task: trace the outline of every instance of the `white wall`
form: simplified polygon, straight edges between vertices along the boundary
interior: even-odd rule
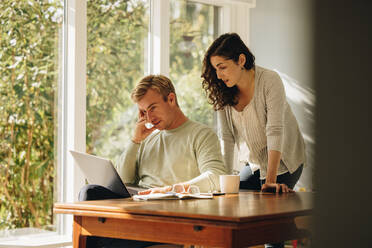
[[[312,43],[313,39],[312,0],[256,0],[256,7],[251,9],[250,14],[250,39],[249,46],[256,58],[256,64],[268,68],[276,70],[282,78],[286,89],[287,97],[294,113],[298,121],[306,143],[307,157],[307,166],[304,171],[297,186],[309,189],[313,189],[312,179],[314,168],[314,151],[315,139],[314,141],[315,97],[312,65],[313,55]]]

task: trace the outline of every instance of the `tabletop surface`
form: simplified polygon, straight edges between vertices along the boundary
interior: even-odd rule
[[[107,200],[77,202],[71,203],[55,203],[54,208],[55,213],[67,213],[79,215],[86,213],[93,212],[99,215],[99,213],[111,213],[158,216],[202,219],[241,222],[251,221],[270,218],[285,217],[290,217],[306,215],[310,215],[313,207],[312,204],[313,193],[307,192],[301,192],[277,194],[257,192],[241,192],[238,194],[229,194],[221,196],[216,196],[212,199],[199,199],[167,200],[135,201],[131,198]]]

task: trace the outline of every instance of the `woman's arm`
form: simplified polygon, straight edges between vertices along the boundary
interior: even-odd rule
[[[231,174],[234,167],[233,162],[234,164],[234,150],[235,140],[231,130],[230,130],[227,119],[227,115],[226,110],[220,110],[218,111],[217,112],[217,133],[219,140],[224,161],[225,166],[227,171],[227,174]]]
[[[266,179],[266,183],[274,183],[275,185],[277,178],[277,172],[279,165],[281,156],[281,152],[273,150],[269,150],[268,153],[268,165]]]
[[[266,131],[267,139],[268,159],[266,181],[261,189],[264,191],[276,188],[276,192],[282,191],[283,192],[287,192],[292,191],[284,184],[277,184],[277,174],[280,163],[283,146],[284,136],[284,114],[286,106],[286,96],[284,86],[278,74],[274,72],[268,72],[265,78],[265,95],[267,111],[267,116]]]
[[[292,190],[285,184],[278,184],[276,183],[277,177],[277,172],[280,162],[281,156],[281,152],[273,150],[269,150],[268,153],[268,163],[266,179],[265,184],[262,185],[261,190],[264,191],[268,191],[271,189],[275,189],[275,192],[291,192],[294,190]]]

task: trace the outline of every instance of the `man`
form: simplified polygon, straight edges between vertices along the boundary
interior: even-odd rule
[[[170,191],[173,184],[184,184],[186,188],[191,184],[198,186],[201,192],[215,191],[219,189],[218,175],[226,173],[222,160],[218,138],[211,128],[188,119],[183,113],[178,104],[174,88],[171,82],[167,77],[150,75],[141,80],[131,94],[132,100],[137,103],[139,110],[139,117],[132,140],[118,165],[118,171],[124,182],[135,184],[150,189],[139,193],[144,194]],[[146,128],[146,122],[153,125],[150,129]]]
[[[122,155],[117,167],[118,172],[124,183],[134,184],[148,189],[138,193],[145,194],[170,191],[173,185],[180,184],[187,190],[191,184],[198,186],[201,192],[206,192],[219,190],[219,180],[218,175],[226,173],[217,136],[212,129],[202,124],[189,120],[183,113],[178,104],[174,87],[167,77],[160,75],[150,75],[143,78],[136,86],[131,95],[133,101],[137,104],[139,111],[139,118],[136,125],[133,136],[126,150]],[[91,247],[113,247],[117,246],[134,247],[145,247],[153,243],[134,241],[90,237],[87,241]],[[117,198],[121,197],[106,188],[96,185],[88,185],[80,191],[79,200],[91,200]],[[147,128],[149,122],[152,127]]]

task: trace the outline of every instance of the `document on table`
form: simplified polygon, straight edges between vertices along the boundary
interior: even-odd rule
[[[199,193],[195,194],[187,193],[180,193],[169,192],[165,193],[156,193],[144,195],[134,195],[132,198],[135,200],[156,200],[165,199],[163,200],[170,199],[209,199],[213,198],[213,194],[211,193]]]

